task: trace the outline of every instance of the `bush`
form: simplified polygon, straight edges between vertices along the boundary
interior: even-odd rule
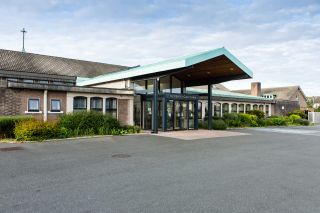
[[[223,115],[223,118],[225,122],[228,127],[241,127],[241,122],[239,118],[238,114],[234,113],[227,113]]]
[[[85,112],[77,112],[69,114],[63,115],[59,120],[58,125],[68,130],[68,136],[72,136],[95,135],[107,135],[111,134],[116,133],[118,134],[117,129],[121,129],[120,123],[114,118],[107,115],[103,115],[102,113],[93,111],[88,112],[84,111]]]
[[[288,123],[292,124],[296,124],[298,122],[295,122],[299,119],[301,119],[301,117],[299,115],[293,114],[289,116],[288,119]]]
[[[259,110],[250,110],[252,111],[248,111],[247,114],[256,115],[258,119],[263,119],[265,117],[265,113],[263,111]]]
[[[309,126],[310,124],[310,122],[308,120],[304,119],[301,118],[301,119],[294,120],[296,121],[293,123],[305,126]]]
[[[30,116],[1,116],[0,119],[0,138],[14,138],[14,129],[16,124],[23,121],[28,120],[32,120],[32,117]]]
[[[258,117],[256,115],[250,114],[240,114],[238,115],[241,122],[241,125],[244,127],[257,127],[258,125]]]
[[[265,125],[268,126],[286,126],[288,125],[288,121],[286,117],[277,117],[275,118],[269,118],[265,119]]]
[[[289,118],[291,115],[297,115],[304,119],[307,119],[307,116],[303,110],[295,110],[293,111],[288,113]]]
[[[15,136],[17,140],[32,141],[40,141],[48,139],[58,138],[65,137],[65,132],[64,130],[59,128],[59,126],[55,123],[45,122],[33,120],[26,120],[28,121],[23,121],[16,124],[14,131]]]
[[[214,120],[212,124],[213,129],[216,130],[225,130],[227,129],[227,125],[226,124],[222,119],[218,120]]]

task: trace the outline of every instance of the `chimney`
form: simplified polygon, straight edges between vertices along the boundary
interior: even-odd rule
[[[261,83],[259,82],[252,82],[251,85],[251,95],[255,96],[259,96],[263,95],[261,93]]]

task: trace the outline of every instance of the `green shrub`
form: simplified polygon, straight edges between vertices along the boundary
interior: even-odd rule
[[[27,120],[31,120],[33,119],[32,116],[0,116],[0,138],[13,138],[14,136],[14,129],[16,124],[23,121]]]
[[[268,126],[286,126],[288,125],[288,121],[286,117],[278,117],[276,118],[266,118],[265,121],[265,125]]]
[[[303,118],[295,120],[295,122],[293,123],[305,126],[309,126],[310,124],[310,122],[306,119],[301,119]]]
[[[288,123],[291,124],[295,124],[298,122],[295,122],[299,119],[301,119],[301,117],[299,115],[293,114],[291,115],[288,117],[287,116],[288,120]]]
[[[239,127],[241,126],[241,122],[240,121],[237,113],[226,113],[223,115],[223,119],[227,126],[230,127]]]
[[[225,122],[221,119],[219,120],[214,120],[212,124],[213,129],[216,130],[223,130],[227,129],[227,126]]]
[[[248,111],[247,114],[256,115],[258,119],[263,119],[265,117],[265,113],[263,111],[259,110],[250,110],[252,111]]]
[[[303,110],[295,110],[293,111],[288,113],[289,118],[291,115],[297,115],[304,119],[307,119],[307,116]]]
[[[257,127],[258,125],[258,117],[256,115],[250,114],[242,114],[242,113],[238,115],[239,118],[241,122],[241,125],[244,127]]]
[[[15,136],[17,140],[32,141],[40,141],[48,139],[58,138],[65,137],[65,130],[60,128],[59,127],[56,123],[45,122],[33,120],[28,120],[17,123],[14,130]]]
[[[69,136],[73,136],[94,135],[107,135],[112,134],[116,131],[113,129],[121,129],[120,123],[114,118],[107,115],[103,115],[102,113],[93,111],[88,112],[84,111],[82,112],[77,112],[69,114],[63,115],[59,120],[58,124],[59,126],[67,129]]]

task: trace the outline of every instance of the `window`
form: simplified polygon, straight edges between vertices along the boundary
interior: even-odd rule
[[[229,104],[227,103],[225,103],[222,105],[223,115],[229,113]]]
[[[239,113],[244,113],[244,104],[239,104],[238,108],[239,106]]]
[[[39,112],[40,110],[40,100],[38,99],[29,99],[28,102],[28,112]]]
[[[221,116],[221,103],[215,103],[214,106],[214,116],[222,117]]]
[[[48,84],[48,81],[46,80],[39,80],[38,83],[41,84]]]
[[[87,99],[86,97],[78,96],[79,97],[74,97],[73,104],[73,110],[75,111],[79,111],[86,110],[87,108]]]
[[[181,81],[176,78],[177,77],[172,76],[172,91],[170,92],[175,93],[181,94],[181,90],[182,84],[181,86]]]
[[[60,100],[56,99],[51,99],[51,112],[60,112],[61,110],[61,104]]]
[[[236,103],[233,103],[231,106],[231,112],[233,113],[237,113],[237,107],[238,107]]]
[[[23,79],[23,83],[33,83],[34,81],[30,79]]]
[[[251,105],[250,104],[246,104],[246,113],[248,113],[251,109]]]
[[[202,119],[202,102],[198,102],[198,119]]]
[[[117,118],[117,99],[115,98],[107,98],[106,101],[106,114],[107,114],[115,118]]]
[[[63,83],[64,82],[57,81],[53,81],[52,84],[57,85],[62,85]]]
[[[103,99],[99,97],[92,97],[90,100],[90,110],[99,111],[101,111],[102,113],[103,105]]]
[[[6,80],[13,82],[18,82],[18,79],[16,78],[9,78]]]

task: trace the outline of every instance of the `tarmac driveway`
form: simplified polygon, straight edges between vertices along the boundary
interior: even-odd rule
[[[292,130],[297,131],[320,131],[320,127],[281,128],[282,133],[269,129],[257,129],[235,130],[246,134],[234,137],[211,138],[196,140],[185,140],[147,135],[109,137],[58,142],[15,145],[0,144],[0,148],[18,146],[23,150],[8,150],[0,151],[0,212],[167,212],[309,212],[320,212],[320,136],[315,134],[292,134]],[[282,131],[289,128],[287,133]]]

